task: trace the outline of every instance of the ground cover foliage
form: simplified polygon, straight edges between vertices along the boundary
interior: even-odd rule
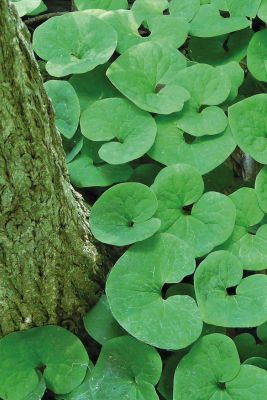
[[[99,357],[91,362],[83,343],[74,334],[60,327],[48,326],[8,335],[0,341],[0,397],[4,400],[37,400],[47,393],[64,400],[264,400],[267,392],[267,166],[267,0],[135,0],[131,6],[126,0],[76,0],[77,11],[50,18],[36,28],[33,34],[33,47],[41,66],[45,63],[46,75],[45,87],[54,107],[57,127],[62,137],[71,182],[91,204],[90,227],[95,238],[109,246],[118,246],[122,254],[108,275],[105,291],[97,304],[84,318],[85,330],[101,346]],[[45,4],[37,0],[14,1],[20,15],[35,15],[45,10]]]

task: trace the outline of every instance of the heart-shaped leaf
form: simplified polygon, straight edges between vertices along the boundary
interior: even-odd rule
[[[262,274],[252,275],[242,279],[243,273],[242,265],[239,259],[230,253],[225,251],[219,251],[209,254],[207,257],[200,265],[196,271],[194,280],[197,301],[204,322],[218,326],[229,327],[251,327],[258,326],[267,320],[267,300],[266,296],[267,288],[267,276]],[[233,293],[230,288],[234,288]]]
[[[128,164],[116,165],[110,165],[104,162],[99,158],[98,153],[103,143],[99,142],[99,143],[90,141],[84,138],[81,150],[75,158],[70,158],[71,161],[67,164],[71,182],[75,186],[80,188],[98,186],[102,187],[109,186],[115,183],[123,182],[127,181],[132,174],[132,169]],[[80,143],[78,149],[80,149]]]
[[[238,400],[242,399],[251,400],[261,400],[266,392],[267,388],[267,372],[257,367],[249,365],[240,365],[238,354],[234,343],[229,337],[219,334],[212,334],[203,337],[196,342],[188,354],[183,357],[176,370],[174,382],[174,400],[198,400],[217,399]]]
[[[195,61],[201,63],[207,63],[215,66],[225,64],[232,61],[240,61],[246,56],[247,52],[247,48],[250,40],[253,34],[250,28],[244,30],[225,35],[208,38],[203,38],[191,37],[189,43],[189,53],[191,58]]]
[[[33,40],[33,47],[38,56],[47,61],[46,68],[49,74],[53,76],[60,77],[72,74],[80,74],[94,69],[95,67],[108,61],[117,46],[117,35],[114,29],[99,18],[83,12],[67,13],[61,16],[53,17],[42,24],[34,31]]]
[[[267,29],[264,29],[255,33],[252,38],[249,44],[247,52],[247,60],[248,68],[251,73],[256,79],[260,81],[267,82]]]
[[[45,327],[35,328],[21,332],[16,332],[4,337],[0,342],[1,363],[0,364],[0,396],[5,400],[18,400],[27,398],[34,390],[38,392],[40,388],[40,371],[42,374],[47,388],[57,394],[65,393],[69,392],[79,385],[84,379],[89,359],[86,351],[79,339],[70,332],[58,326],[43,326]]]
[[[242,67],[240,66],[238,62],[233,61],[226,64],[221,65],[216,67],[221,71],[226,75],[227,75],[231,83],[231,89],[228,97],[222,106],[224,108],[225,104],[229,104],[233,102],[234,100],[238,95],[238,91],[244,80],[244,71]]]
[[[220,15],[220,9],[214,4],[204,4],[199,9],[191,23],[191,28],[190,32],[192,36],[201,37],[205,38],[223,35],[231,32],[241,30],[246,28],[250,26],[250,22],[247,18],[238,16],[232,16],[225,18]]]
[[[195,136],[214,135],[223,132],[226,128],[228,123],[227,118],[222,109],[216,106],[226,100],[230,93],[231,87],[231,81],[222,69],[215,68],[209,65],[203,64],[198,64],[187,68],[186,68],[176,74],[174,78],[175,84],[182,86],[190,93],[190,99],[185,105],[181,112],[176,115],[177,126],[187,133]]]
[[[143,342],[165,349],[181,349],[192,343],[201,335],[202,323],[196,303],[191,297],[182,295],[173,296],[163,299],[161,291],[164,284],[179,282],[187,275],[192,274],[195,268],[195,264],[191,247],[181,240],[172,235],[164,233],[137,244],[126,251],[113,268],[107,280],[106,291],[112,313],[121,326],[132,335]]]
[[[267,140],[266,136],[267,126],[267,94],[259,94],[247,98],[229,107],[229,122],[234,137],[238,145],[245,153],[250,155],[257,161],[264,164],[267,163]],[[239,118],[241,114],[243,118]]]
[[[161,221],[161,232],[168,232],[184,240],[194,248],[195,257],[200,257],[208,253],[219,244],[224,242],[228,239],[232,232],[234,227],[236,212],[233,202],[226,196],[222,194],[214,192],[209,192],[202,195],[204,188],[203,180],[199,172],[189,165],[181,164],[171,166],[167,167],[160,171],[154,183],[151,187],[155,193],[159,203],[156,215]]]
[[[154,120],[150,114],[138,108],[126,99],[114,98],[99,100],[87,108],[83,113],[81,119],[81,131],[84,136],[93,141],[107,141],[100,147],[99,154],[100,158],[110,164],[123,164],[138,158],[142,156],[150,149],[154,142],[157,128]]]
[[[135,0],[133,4],[131,9],[134,14],[135,17],[139,24],[139,25],[143,22],[145,21],[146,23],[152,19],[153,18],[158,16],[162,16],[164,10],[168,9],[169,5],[169,4],[168,0],[153,0],[153,2],[150,1],[152,0]]]
[[[257,225],[262,221],[264,214],[259,205],[256,194],[254,189],[250,188],[241,188],[229,196],[236,206],[237,211],[237,215],[234,229],[232,234],[230,237],[220,248],[227,250],[238,257],[242,263],[242,267],[246,270],[259,271],[266,268],[267,258],[267,224],[263,225],[258,228]]]
[[[166,11],[172,16],[180,18],[187,22],[190,22],[198,10],[200,6],[200,0],[153,0],[153,2],[150,0],[135,0],[135,1],[132,7],[134,14],[139,23],[142,23],[144,20],[147,24],[153,18],[158,16],[162,16],[163,12]]]
[[[191,137],[189,142],[184,132],[177,127],[176,116],[172,115],[173,116],[159,116],[156,118],[157,128],[157,133],[155,142],[148,154],[153,159],[167,166],[179,163],[184,163],[196,168],[201,174],[205,174],[211,171],[227,159],[234,150],[236,145],[229,127],[223,132],[220,134],[211,136],[209,135],[196,138]]]
[[[119,10],[106,13],[102,16],[102,19],[110,24],[117,31],[118,37],[118,43],[117,50],[120,54],[126,51],[126,50],[135,45],[150,41],[159,43],[164,46],[168,46],[176,48],[180,47],[185,41],[187,37],[189,29],[189,24],[183,19],[171,16],[158,16],[153,18],[148,21],[146,29],[139,29],[140,24],[131,10]],[[163,31],[165,35],[161,35]]]
[[[107,340],[120,336],[125,335],[125,332],[117,322],[112,315],[110,309],[106,296],[102,295],[96,305],[88,312],[84,318],[84,325],[86,330],[91,337],[99,343],[103,345]]]
[[[115,400],[122,399],[137,400],[142,399],[159,400],[154,387],[157,383],[160,377],[162,367],[161,358],[155,349],[143,343],[138,342],[137,340],[129,336],[125,336],[109,340],[103,346],[95,368],[94,368],[89,382],[93,400]]]
[[[153,217],[158,206],[156,196],[150,188],[140,183],[121,183],[109,189],[96,201],[91,210],[90,219],[91,230],[94,236],[100,241],[109,244],[120,246],[128,245],[148,238],[156,233],[161,225],[159,219]]]
[[[198,11],[200,7],[200,1],[198,0],[171,0],[169,6],[169,11],[171,15],[177,16],[182,18],[189,22],[190,21],[191,21]]]
[[[267,346],[261,343],[257,343],[255,338],[252,334],[248,333],[242,333],[236,336],[235,335],[234,341],[238,351],[240,358],[242,362],[249,358],[254,357],[260,357],[267,358]],[[260,328],[257,328],[257,332],[258,330]]]
[[[115,29],[118,37],[117,50],[120,54],[124,52],[131,47],[138,44],[142,43],[143,39],[138,30],[140,25],[136,19],[134,13],[130,10],[117,10],[119,11],[108,12],[104,14],[101,18]]]
[[[186,61],[183,55],[174,49],[165,47],[153,42],[147,42],[131,48],[121,55],[109,68],[107,72],[107,76],[116,88],[139,107],[147,111],[163,114],[169,114],[182,109],[185,101],[189,99],[189,93],[182,87],[176,84],[170,83],[173,78],[173,74],[175,74],[186,66]]]
[[[126,0],[79,0],[75,0],[75,4],[78,10],[98,9],[109,10],[125,9],[128,8],[128,1]]]
[[[69,81],[74,88],[78,97],[80,103],[81,111],[83,111],[92,104],[96,101],[106,98],[114,97],[118,97],[121,95],[110,82],[106,77],[107,64],[103,65],[100,65],[93,70],[84,74],[73,75]]]
[[[242,3],[238,0],[211,0],[211,3],[216,5],[220,11],[227,11],[233,16],[239,16],[255,18],[259,8],[261,1],[262,0],[242,0]]]
[[[78,126],[80,114],[80,107],[78,98],[75,91],[71,85],[71,84],[66,81],[54,80],[49,81],[45,82],[44,86],[51,101],[55,112],[55,119],[56,126],[62,135],[69,139],[72,138],[76,131]]]

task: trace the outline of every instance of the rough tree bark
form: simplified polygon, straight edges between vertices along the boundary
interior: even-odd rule
[[[108,267],[109,262],[105,250],[93,241],[87,223],[87,211],[78,195],[72,189],[68,178],[60,136],[55,128],[53,111],[42,84],[42,79],[30,45],[28,31],[6,0],[0,0],[0,127],[1,131],[0,150],[0,205],[1,209],[0,234],[0,336],[16,330],[47,324],[69,325],[79,330],[82,316],[95,302]]]

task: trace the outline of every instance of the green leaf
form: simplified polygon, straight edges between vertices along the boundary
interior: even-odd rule
[[[120,93],[114,88],[110,82],[106,77],[106,71],[108,66],[106,65],[100,65],[93,70],[84,74],[73,75],[69,81],[74,88],[78,97],[80,103],[81,111],[83,111],[92,104],[96,101],[106,98],[115,97],[119,97]]]
[[[66,151],[66,163],[69,163],[79,154],[83,147],[84,142],[83,138],[78,138],[80,139],[75,140],[75,144],[74,142],[72,148],[68,151],[64,150]]]
[[[54,80],[49,81],[45,82],[44,86],[51,101],[55,112],[56,126],[60,133],[68,139],[72,138],[76,131],[78,126],[80,114],[80,107],[78,98],[75,91],[71,85],[71,84],[66,81]]]
[[[53,76],[62,77],[71,74],[79,74],[93,70],[96,66],[106,63],[112,55],[117,45],[117,34],[113,28],[100,19],[83,12],[70,12],[61,16],[53,17],[39,26],[34,32],[33,39],[33,47],[38,56],[47,61],[46,68],[48,73]]]
[[[250,365],[244,365],[240,367],[240,371],[233,381],[229,382],[227,386],[230,397],[234,400],[238,400],[244,398],[244,393],[246,393],[246,400],[261,400],[265,394],[267,390],[267,372],[260,368]]]
[[[267,371],[267,359],[259,357],[252,357],[248,359],[244,362],[244,364],[253,365],[257,367],[261,368]]]
[[[200,37],[204,38],[218,36],[230,33],[230,32],[244,29],[250,26],[250,22],[246,17],[232,16],[225,18],[220,15],[220,11],[218,7],[214,4],[203,4],[200,8],[191,23],[191,28],[190,32],[192,36]]]
[[[198,10],[200,6],[199,0],[174,0],[170,1],[164,0],[153,0],[153,2],[150,0],[135,0],[135,1],[132,7],[132,10],[139,24],[145,21],[147,23],[153,18],[158,16],[162,16],[163,12],[168,10],[171,16],[177,17],[182,19],[187,22],[190,22]]]
[[[112,315],[110,309],[106,296],[103,294],[97,303],[86,315],[83,319],[85,328],[89,335],[95,340],[102,345],[108,340],[120,336],[125,335],[125,331],[119,325]]]
[[[35,328],[25,331],[12,333],[4,337],[0,342],[1,361],[0,368],[0,396],[5,400],[19,400],[31,395],[33,391],[37,389],[40,382],[40,373],[41,371],[47,388],[56,394],[66,393],[71,391],[83,381],[89,360],[85,349],[79,339],[70,332],[58,326],[45,326],[43,327]]]
[[[267,320],[267,300],[266,296],[267,288],[267,276],[262,274],[252,275],[242,279],[243,271],[242,264],[238,258],[230,253],[225,251],[218,251],[208,255],[206,259],[201,263],[196,272],[194,279],[197,302],[200,309],[203,321],[209,324],[226,327],[251,327],[258,326]],[[234,288],[234,294],[230,293],[228,288]]]
[[[139,24],[139,25],[144,21],[148,22],[152,18],[162,15],[164,10],[165,10],[169,7],[169,3],[168,0],[153,0],[153,2],[150,1],[152,0],[135,0],[133,4],[131,9],[134,14],[135,17]]]
[[[132,169],[128,164],[116,165],[110,165],[102,161],[98,156],[98,152],[103,143],[99,142],[99,143],[90,141],[84,138],[82,149],[78,155],[68,163],[68,169],[70,176],[71,183],[75,186],[81,188],[98,186],[102,187],[109,186],[115,183],[123,182],[127,181],[132,174]],[[78,148],[79,151],[80,144]]]
[[[250,29],[246,29],[241,31],[235,32],[228,34],[209,38],[205,38],[191,37],[188,46],[190,58],[196,62],[210,64],[216,66],[225,64],[229,62],[234,61],[240,62],[247,54],[247,49],[248,45],[253,33]]]
[[[42,0],[40,4],[40,5],[32,11],[26,15],[33,16],[38,15],[44,12],[48,9],[46,5]]]
[[[252,334],[246,333],[241,333],[234,338],[234,341],[238,350],[240,358],[242,362],[249,358],[254,357],[260,357],[267,358],[267,347],[262,344],[260,344],[256,343],[256,339],[255,338]]]
[[[255,185],[255,189],[258,201],[261,208],[266,214],[267,212],[267,167],[263,167],[256,177]]]
[[[107,190],[96,202],[91,209],[90,222],[92,233],[101,242],[118,246],[128,245],[136,242],[144,240],[155,234],[161,225],[159,219],[153,217],[158,206],[156,197],[150,188],[140,183],[121,183]]]
[[[183,55],[174,49],[168,48],[152,42],[148,42],[132,47],[120,56],[109,68],[107,72],[107,76],[116,88],[139,107],[147,111],[163,114],[169,114],[173,112],[181,110],[185,101],[189,99],[189,94],[183,87],[170,83],[175,73],[186,66],[186,61]]]
[[[152,33],[146,38],[142,38],[144,42],[144,40],[153,41],[163,46],[167,46],[177,48],[181,47],[186,41],[189,30],[189,24],[182,18],[177,17],[172,15],[170,16],[161,16],[153,18],[148,24],[148,30]],[[164,35],[161,33],[164,32]]]
[[[229,96],[231,88],[231,82],[224,70],[204,64],[197,64],[181,71],[176,74],[172,82],[183,87],[190,93],[190,99],[185,105],[181,112],[176,115],[177,126],[187,133],[195,136],[214,135],[223,132],[226,128],[228,123],[227,118],[222,109],[215,106],[225,101]],[[210,107],[202,107],[204,106],[212,106]]]
[[[156,118],[157,128],[157,133],[155,142],[148,154],[153,159],[167,166],[179,163],[184,163],[196,168],[201,174],[205,174],[211,171],[227,159],[234,150],[236,145],[231,132],[228,126],[225,131],[217,135],[207,135],[196,138],[191,138],[192,141],[189,143],[184,132],[177,127],[176,119],[176,115],[171,116],[159,116]]]
[[[221,71],[226,75],[227,75],[230,80],[231,84],[231,89],[228,98],[227,98],[225,103],[229,104],[229,103],[234,101],[234,100],[238,95],[238,91],[244,80],[244,71],[238,62],[233,61],[219,66],[216,68]]]
[[[25,15],[30,13],[38,7],[40,6],[41,2],[41,0],[11,0],[12,4],[13,2],[14,4],[19,16],[22,17]]]
[[[85,377],[82,383],[72,391],[66,394],[56,396],[56,400],[93,400],[92,394],[90,386],[90,380],[92,372],[94,366],[92,362],[90,362],[88,366],[87,372]]]
[[[162,166],[156,163],[147,163],[145,164],[141,164],[134,169],[133,173],[130,178],[129,181],[142,183],[148,186],[151,186],[160,170],[162,169]]]
[[[267,344],[267,322],[263,323],[265,324],[260,325],[257,329],[257,335],[259,339],[263,342]],[[267,359],[267,356],[266,357]]]
[[[188,348],[176,352],[171,355],[165,362],[164,368],[157,388],[161,395],[167,400],[173,400],[173,386],[175,371],[177,367],[178,364],[184,355],[188,353],[189,349]]]
[[[118,41],[117,52],[122,53],[131,47],[135,45],[150,41],[155,42],[164,46],[168,46],[176,48],[180,47],[186,40],[189,29],[189,24],[183,19],[171,16],[158,16],[153,18],[148,21],[147,25],[148,37],[146,31],[144,31],[143,36],[139,33],[140,24],[131,10],[117,10],[119,11],[108,12],[103,15],[102,19],[107,22],[117,31],[118,37]],[[165,35],[161,35],[163,31]]]
[[[103,346],[96,365],[92,373],[90,381],[90,386],[93,400],[116,400],[120,399],[139,400],[144,399],[159,400],[154,387],[157,383],[160,377],[162,365],[160,356],[155,349],[139,342],[130,336],[122,336],[124,337],[115,338],[108,341]]]
[[[203,400],[212,399],[239,400],[243,399],[250,400],[261,400],[266,392],[267,388],[267,372],[254,366],[247,365],[241,366],[236,348],[233,341],[229,337],[219,334],[212,334],[203,337],[196,342],[188,354],[183,357],[176,370],[174,381],[174,400]]]
[[[193,299],[197,298],[195,296],[194,286],[192,284],[184,283],[178,283],[170,286],[166,292],[166,296],[167,298],[174,295],[186,295],[192,297]]]
[[[75,0],[75,4],[78,10],[98,9],[109,10],[125,9],[128,8],[128,1],[126,0]]]
[[[234,137],[238,145],[244,152],[252,157],[257,161],[264,164],[267,163],[267,140],[266,136],[267,114],[267,94],[259,94],[245,99],[229,107],[229,122]],[[241,114],[243,118],[239,118]]]
[[[175,82],[183,85],[190,93],[192,99],[196,102],[198,107],[206,105],[208,106],[217,105],[223,103],[227,98],[230,92],[231,88],[231,82],[223,71],[223,69],[213,67],[207,64],[197,64],[178,72],[177,76],[174,77]]]
[[[138,44],[142,43],[143,39],[139,33],[138,29],[140,25],[136,19],[135,16],[131,10],[119,10],[115,11],[111,11],[104,14],[102,18],[105,22],[109,24],[116,30],[118,38],[117,46],[117,50],[120,54],[124,52],[131,47]]]
[[[202,323],[196,303],[191,297],[182,295],[174,296],[163,299],[161,291],[164,284],[180,282],[185,276],[194,273],[195,263],[191,247],[181,240],[172,235],[164,233],[156,236],[133,246],[119,259],[111,271],[106,284],[106,292],[112,313],[121,326],[128,332],[139,340],[157,347],[167,349],[181,349],[192,343],[201,335]]]
[[[243,183],[240,178],[237,178],[231,164],[226,162],[225,162],[203,177],[205,185],[205,191],[215,191],[223,193],[230,193],[239,188]]]
[[[262,0],[260,6],[260,7],[258,11],[258,16],[262,21],[267,22],[267,2],[266,0]]]
[[[261,222],[264,216],[264,214],[259,206],[255,190],[251,188],[241,188],[229,196],[236,206],[237,211],[237,215],[234,229],[232,234],[230,237],[220,248],[227,250],[238,257],[242,264],[244,270],[260,271],[266,268],[267,258],[267,225],[263,225],[258,228],[257,224]]]
[[[219,9],[223,11],[227,11],[233,16],[239,16],[255,18],[262,0],[242,0],[242,2],[239,1],[241,0],[212,0],[211,3],[216,5]]]
[[[168,232],[184,240],[193,247],[194,251],[195,257],[200,257],[208,253],[219,244],[226,241],[233,231],[236,213],[235,207],[231,200],[226,196],[222,194],[214,192],[209,192],[202,195],[204,188],[203,180],[199,172],[189,165],[181,164],[177,164],[163,169],[156,178],[155,182],[151,187],[154,191],[157,197],[159,205],[156,215],[161,221],[161,232]]]
[[[169,11],[171,15],[177,16],[182,18],[189,22],[190,21],[191,21],[200,8],[200,4],[199,0],[172,0],[169,5]]]
[[[239,357],[233,341],[227,336],[220,334],[212,334],[200,338],[192,347],[188,354],[183,357],[176,370],[174,380],[174,400],[205,400],[213,398],[214,394],[221,392],[220,384],[230,381],[238,374],[240,367]]]
[[[110,164],[122,164],[136,159],[142,156],[150,149],[154,142],[157,128],[154,120],[150,114],[141,110],[127,100],[118,98],[110,98],[95,102],[84,111],[81,118],[81,130],[83,135],[87,138],[93,141],[102,141],[109,142],[104,144],[100,147],[99,154],[100,158]]]
[[[264,29],[255,33],[252,38],[249,44],[247,52],[247,62],[248,68],[251,73],[256,79],[260,81],[267,82],[267,29]]]
[[[33,390],[32,392],[28,394],[24,400],[38,400],[42,399],[44,394],[46,390],[46,386],[45,381],[42,375],[38,370],[37,373],[39,377],[39,381],[37,385]]]

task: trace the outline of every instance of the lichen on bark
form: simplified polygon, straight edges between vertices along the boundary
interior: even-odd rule
[[[60,135],[55,128],[53,109],[44,89],[41,76],[31,48],[28,31],[17,15],[13,7],[8,4],[7,0],[0,0],[0,127],[1,131],[0,152],[0,204],[1,208],[0,225],[0,336],[13,331],[46,324],[64,324],[69,321],[76,331],[80,329],[82,315],[95,303],[109,265],[109,259],[106,249],[95,243],[88,227],[88,211],[84,206],[79,195],[75,193],[70,184],[66,168]]]

